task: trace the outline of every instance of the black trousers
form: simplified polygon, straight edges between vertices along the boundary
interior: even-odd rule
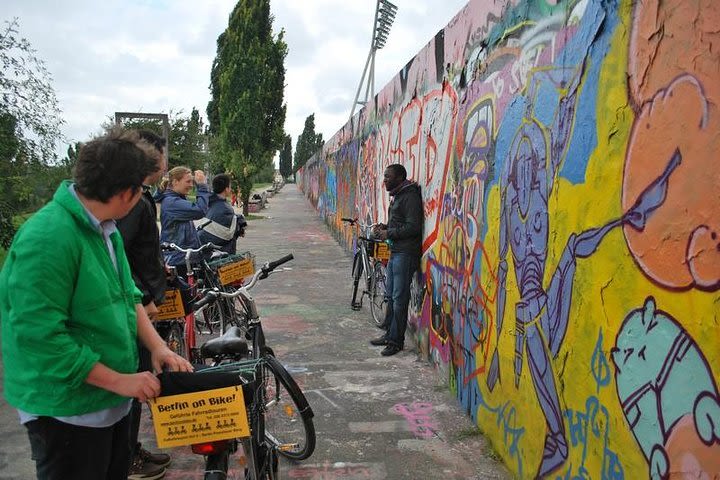
[[[32,459],[36,462],[37,480],[127,480],[129,458],[128,441],[129,429],[128,416],[109,427],[99,428],[76,426],[61,422],[51,417],[41,417],[25,424],[31,445]]]
[[[130,462],[132,462],[134,456],[138,454],[140,446],[138,441],[140,422],[141,424],[142,404],[137,399],[133,399],[131,409],[129,415],[129,426],[130,424],[129,436]],[[151,356],[149,351],[139,342],[138,343],[139,365],[138,372],[152,371]]]

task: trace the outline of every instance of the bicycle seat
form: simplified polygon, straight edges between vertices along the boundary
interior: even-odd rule
[[[200,351],[203,358],[211,358],[223,355],[235,355],[243,356],[248,355],[249,349],[243,334],[239,327],[233,326],[228,329],[223,335],[212,339],[206,342],[201,346]]]

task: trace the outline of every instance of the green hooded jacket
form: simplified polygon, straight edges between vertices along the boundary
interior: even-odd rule
[[[50,203],[34,214],[17,232],[0,275],[0,321],[2,325],[2,352],[4,367],[4,394],[9,404],[25,412],[39,416],[66,416],[86,414],[119,405],[128,399],[84,382],[97,361],[120,373],[136,373],[138,364],[137,347],[137,324],[135,308],[141,297],[133,281],[120,234],[115,231],[110,238],[116,254],[117,272],[102,235],[92,224],[84,208],[68,188],[71,182],[66,181],[61,184]]]

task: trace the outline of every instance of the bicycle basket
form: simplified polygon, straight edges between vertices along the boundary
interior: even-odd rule
[[[231,285],[242,281],[247,277],[255,274],[255,257],[249,251],[247,252],[231,255],[207,263],[217,274],[219,280],[222,285]]]
[[[374,249],[372,256],[379,260],[383,261],[384,260],[388,260],[390,256],[390,252],[389,245],[385,242],[376,242],[372,244]]]

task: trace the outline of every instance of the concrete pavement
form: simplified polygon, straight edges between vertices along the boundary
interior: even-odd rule
[[[351,257],[336,242],[294,185],[286,185],[259,214],[267,218],[250,221],[246,237],[240,240],[239,251],[252,250],[259,264],[293,252],[296,259],[286,265],[289,269],[272,276],[254,289],[268,343],[303,389],[315,413],[317,447],[312,457],[298,464],[281,459],[281,477],[316,479],[511,479],[506,469],[494,459],[484,439],[430,365],[418,358],[413,350],[405,350],[392,357],[380,357],[381,347],[373,347],[367,342],[381,332],[373,326],[369,308],[353,312],[349,307]],[[27,438],[12,409],[3,402],[0,406],[0,479],[33,479]],[[173,460],[165,479],[202,479],[202,457],[189,453],[189,446],[170,450]],[[154,442],[150,420],[146,415],[141,434],[149,447]],[[236,464],[231,472],[241,478]]]

